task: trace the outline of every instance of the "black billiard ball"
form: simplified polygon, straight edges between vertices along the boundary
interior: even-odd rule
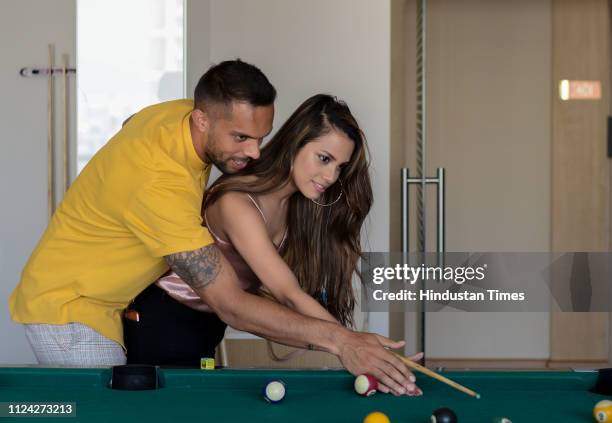
[[[431,423],[457,423],[458,420],[456,415],[452,409],[444,407],[442,408],[436,409],[433,413],[431,417]]]

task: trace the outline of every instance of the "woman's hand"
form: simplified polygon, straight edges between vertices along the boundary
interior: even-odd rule
[[[394,341],[388,338],[375,334],[359,332],[351,332],[349,336],[342,340],[339,352],[339,358],[346,369],[355,376],[362,374],[370,374],[378,379],[380,392],[391,393],[395,395],[421,395],[422,391],[415,384],[416,378],[404,363],[387,349],[396,349],[405,346],[404,341]],[[419,353],[410,358],[415,360],[423,356]]]

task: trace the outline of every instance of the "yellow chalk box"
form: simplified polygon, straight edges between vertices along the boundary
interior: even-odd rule
[[[201,358],[200,363],[200,368],[204,370],[214,370],[215,368],[215,362],[214,358]]]

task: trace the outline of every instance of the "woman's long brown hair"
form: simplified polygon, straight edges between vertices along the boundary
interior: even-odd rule
[[[360,234],[362,225],[372,205],[373,197],[368,169],[367,148],[364,135],[346,104],[329,95],[318,94],[303,102],[266,145],[262,148],[260,158],[236,175],[225,175],[219,178],[207,192],[204,201],[204,207],[211,205],[225,192],[234,191],[257,194],[264,194],[276,191],[290,181],[293,163],[298,152],[304,145],[334,130],[343,132],[355,145],[350,161],[341,171],[339,178],[343,184],[335,182],[317,201],[322,204],[330,204],[344,191],[339,201],[328,207],[320,206],[297,192],[289,200],[287,219],[288,232],[283,257],[294,273],[304,291],[321,302],[332,315],[345,326],[352,325],[355,300],[351,279],[355,273],[361,278],[356,268],[361,255]],[[251,182],[246,182],[234,176],[253,175],[257,177]]]

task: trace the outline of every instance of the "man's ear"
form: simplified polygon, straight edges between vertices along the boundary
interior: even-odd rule
[[[197,129],[201,132],[205,132],[209,130],[210,124],[210,120],[209,116],[206,112],[196,108],[192,112],[192,117],[193,121]]]

